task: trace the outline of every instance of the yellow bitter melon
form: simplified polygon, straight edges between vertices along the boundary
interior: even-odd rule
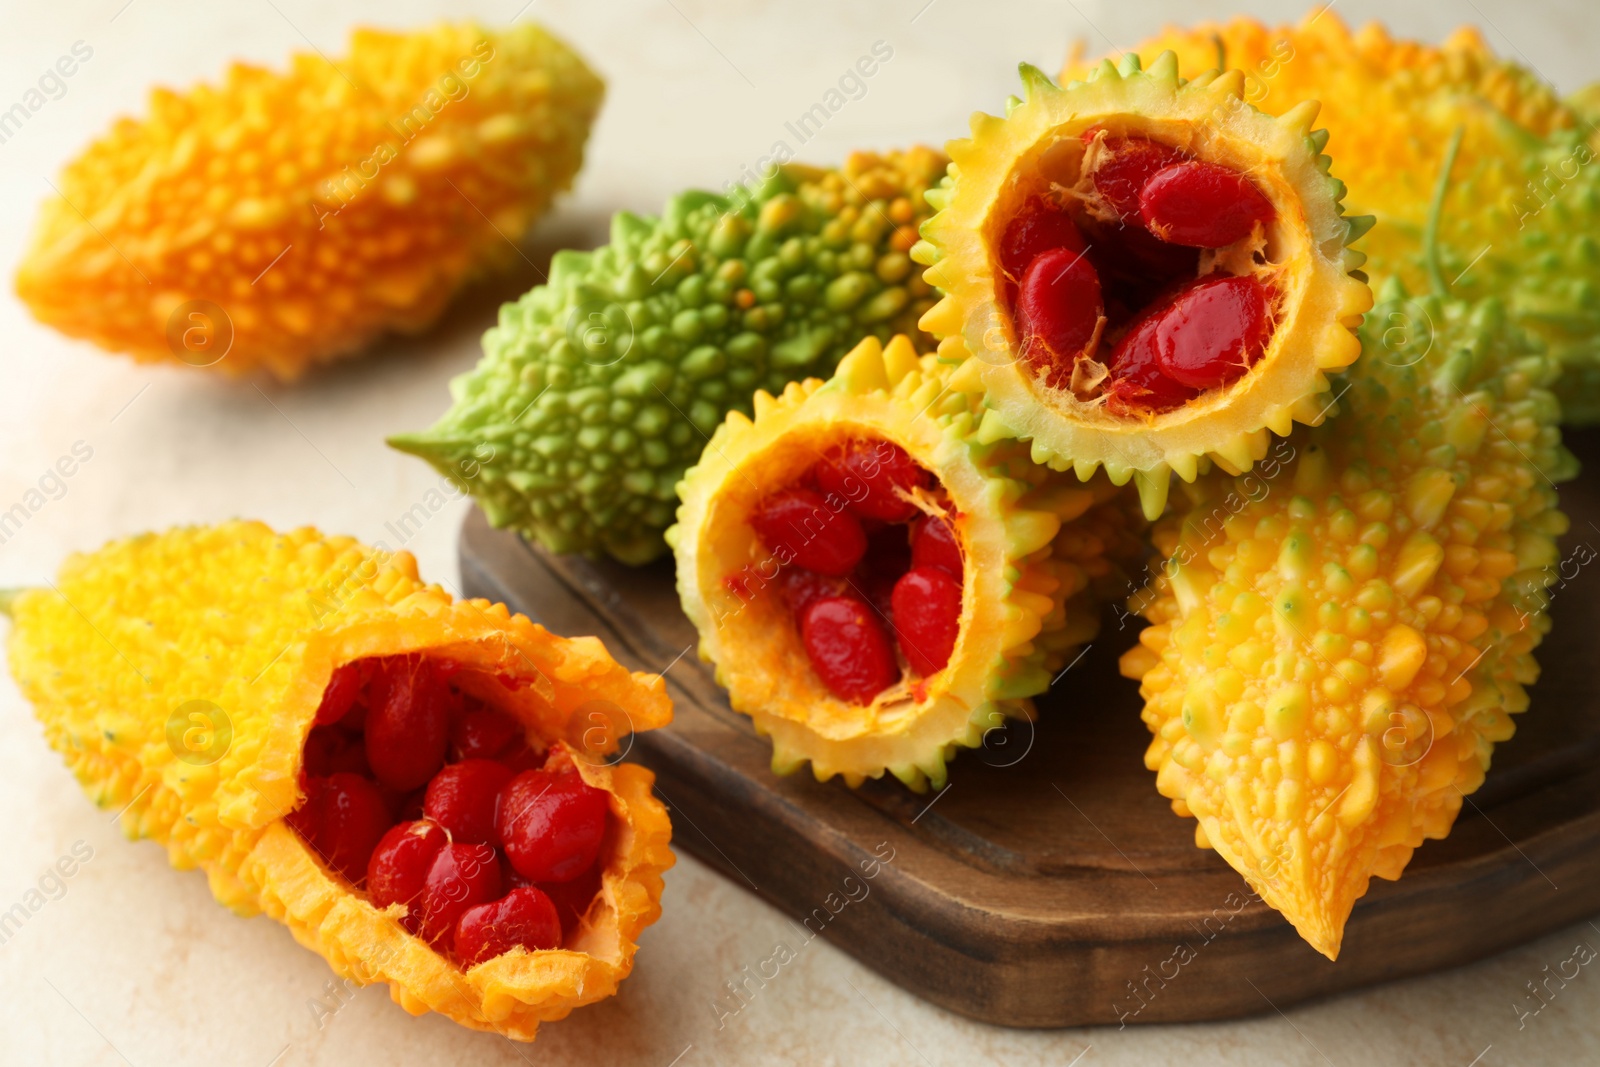
[[[119,809],[126,833],[163,843],[174,867],[204,869],[216,899],[244,916],[266,912],[344,976],[358,983],[386,982],[395,1001],[414,1015],[435,1010],[466,1026],[532,1041],[539,1024],[611,995],[631,970],[637,934],[660,915],[661,873],[673,864],[668,816],[651,792],[653,774],[633,764],[603,762],[625,733],[669,722],[672,708],[659,676],[628,672],[593,638],[563,639],[487,600],[460,600],[419,580],[411,554],[374,551],[348,537],[329,537],[307,528],[279,535],[260,523],[232,522],[133,537],[66,561],[56,585],[7,595],[14,626],[8,649],[12,670],[55,746],[96,804]],[[601,888],[585,919],[558,950],[510,952],[464,970],[401,925],[390,910],[377,909],[294,831],[284,817],[305,801],[301,761],[323,693],[336,669],[360,658],[414,654],[456,664],[455,683],[516,719],[551,753],[572,749],[583,781],[606,792],[613,828],[601,853]]]
[[[809,761],[818,780],[840,775],[853,786],[888,771],[915,790],[944,786],[947,760],[1011,718],[1032,718],[1031,701],[1096,629],[1093,592],[1130,553],[1139,521],[1133,502],[1101,477],[1086,486],[1034,464],[1016,442],[977,443],[977,413],[970,397],[948,387],[935,356],[919,356],[904,335],[884,345],[869,337],[844,358],[832,379],[792,383],[777,397],[757,392],[753,418],[731,412],[681,484],[678,523],[669,530],[684,609],[701,634],[700,655],[714,664],[733,705],[773,740],[773,770],[788,774]],[[768,495],[804,477],[832,447],[860,438],[893,443],[934,476],[937,484],[917,493],[918,508],[951,522],[963,556],[959,634],[946,667],[925,678],[903,664],[894,682],[866,703],[836,697],[809,666],[798,623],[781,588],[790,567],[751,527],[750,516]],[[849,582],[866,601],[860,585],[874,576],[859,574]]]
[[[1322,954],[1337,957],[1346,919],[1373,876],[1397,879],[1422,840],[1447,835],[1467,795],[1482,783],[1494,744],[1510,737],[1538,670],[1532,652],[1550,625],[1544,612],[1564,519],[1553,483],[1576,472],[1559,434],[1554,364],[1541,344],[1512,325],[1502,304],[1431,297],[1411,299],[1392,281],[1363,331],[1366,352],[1345,380],[1339,419],[1289,438],[1295,454],[1274,480],[1244,484],[1213,476],[1200,479],[1192,505],[1159,524],[1156,541],[1167,560],[1152,589],[1135,600],[1151,625],[1122,660],[1124,674],[1141,680],[1145,722],[1154,735],[1145,760],[1177,814],[1196,818],[1196,844],[1215,849]]]
[[[1035,69],[1023,65],[1024,98],[1009,101],[1005,118],[976,114],[970,139],[950,142],[951,174],[928,198],[939,209],[912,256],[930,267],[923,276],[946,295],[919,323],[941,341],[940,358],[961,363],[952,380],[959,388],[984,393],[983,441],[1010,437],[1029,442],[1034,460],[1087,477],[1102,466],[1117,485],[1135,478],[1148,516],[1161,513],[1172,471],[1191,481],[1208,457],[1237,472],[1263,457],[1271,434],[1289,434],[1294,422],[1316,423],[1331,410],[1326,372],[1347,366],[1360,352],[1353,331],[1372,298],[1358,271],[1363,257],[1347,246],[1372,220],[1345,218],[1340,209],[1343,184],[1329,176],[1325,131],[1312,131],[1318,105],[1309,102],[1274,120],[1243,100],[1244,75],[1212,72],[1184,82],[1172,55],[1157,57],[1146,70],[1132,53],[1121,64],[1102,63],[1080,80],[1057,86]],[[1277,294],[1265,349],[1239,378],[1200,393],[1174,410],[1128,414],[1107,403],[1108,394],[1057,386],[1035,372],[1005,294],[1010,278],[1001,268],[1001,245],[1009,226],[1035,197],[1104,217],[1080,194],[1093,163],[1091,141],[1098,130],[1169,146],[1201,162],[1245,176],[1271,205],[1275,217],[1236,246],[1199,256],[1198,275],[1211,280],[1240,275],[1260,278]],[[1093,260],[1097,244],[1115,243],[1123,230],[1093,238],[1086,253]]]

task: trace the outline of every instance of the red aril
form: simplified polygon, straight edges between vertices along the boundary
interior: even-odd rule
[[[1190,161],[1169,166],[1148,179],[1139,197],[1139,215],[1150,232],[1168,243],[1199,248],[1221,248],[1250,235],[1256,224],[1267,225],[1276,215],[1271,203],[1243,174],[1213,163]]]
[[[515,888],[498,901],[475,905],[462,913],[457,923],[454,938],[454,951],[464,968],[469,968],[519,947],[532,951],[558,948],[561,942],[562,929],[555,905],[545,893],[534,887]]]
[[[1104,312],[1099,277],[1088,257],[1061,247],[1039,255],[1024,273],[1016,301],[1017,329],[1023,340],[1024,354],[1031,364],[1045,371],[1050,384],[1061,388],[1070,378],[1074,363],[1091,347]]]
[[[354,773],[340,772],[324,778],[312,777],[305,780],[306,798],[299,807],[285,818],[288,823],[328,866],[353,884],[360,885],[365,876],[371,854],[391,824],[393,815],[374,782]]]
[[[865,704],[900,677],[887,632],[875,610],[859,597],[847,595],[822,598],[811,603],[800,617],[802,642],[812,666],[826,687],[841,700]]]
[[[1029,265],[1041,253],[1058,247],[1081,253],[1085,248],[1083,237],[1067,212],[1039,197],[1029,199],[1007,225],[1000,244],[1000,263],[1003,274],[1013,282],[1018,282]]]
[[[497,899],[501,894],[501,878],[499,858],[493,847],[483,844],[451,843],[439,849],[427,871],[421,897],[419,935],[442,950],[449,951],[456,925],[461,915],[471,907]]]
[[[361,695],[365,682],[363,662],[357,661],[342,665],[333,672],[325,689],[315,717],[316,725],[328,725],[339,721],[345,717]]]
[[[366,889],[369,901],[380,910],[394,904],[406,905],[408,910],[402,921],[408,930],[415,934],[421,912],[416,905],[423,891],[427,875],[437,854],[448,842],[444,830],[429,820],[400,822],[387,831],[373,852],[368,864]]]
[[[962,585],[941,568],[914,568],[900,579],[893,591],[895,628],[901,649],[915,672],[925,678],[946,667],[958,636],[962,604]]]
[[[818,486],[824,494],[835,494],[841,499],[849,501],[848,509],[859,516],[894,523],[906,522],[919,510],[905,495],[913,489],[929,485],[932,477],[898,445],[888,441],[855,439],[829,451],[815,469]]]
[[[555,772],[534,769],[517,775],[502,789],[496,815],[497,835],[511,864],[523,877],[536,882],[562,882],[576,877],[595,862],[603,840],[609,804],[605,792],[587,785],[576,771]]]
[[[1238,378],[1261,356],[1270,338],[1269,294],[1265,286],[1250,276],[1227,276],[1203,281],[1182,294],[1160,317],[1156,330],[1156,349],[1162,372],[1179,384],[1201,390],[1217,387]]]
[[[464,701],[465,710],[456,716],[451,724],[450,743],[453,758],[460,760],[493,758],[507,750],[513,741],[525,737],[525,731],[517,720],[498,710],[486,706],[468,696]]]
[[[915,568],[937,567],[943,570],[959,581],[963,578],[963,562],[962,551],[949,517],[934,515],[928,515],[918,520],[913,527],[911,541],[911,565]]]
[[[798,617],[811,602],[822,597],[838,595],[847,588],[844,579],[820,575],[796,566],[789,566],[780,571],[779,582],[782,596],[791,613]]]
[[[448,832],[453,842],[495,843],[495,811],[500,792],[513,776],[513,772],[503,764],[489,759],[470,759],[445,766],[435,775],[428,785],[424,802],[424,814]]]
[[[1110,365],[1110,381],[1106,389],[1108,410],[1122,414],[1161,412],[1178,407],[1198,395],[1197,391],[1170,378],[1162,369],[1157,352],[1157,333],[1165,307],[1161,306],[1149,310],[1136,321],[1114,349]]]
[[[1090,175],[1096,190],[1111,208],[1124,219],[1136,219],[1139,215],[1141,192],[1152,176],[1163,169],[1187,158],[1180,150],[1145,138],[1108,136],[1101,144],[1105,152]],[[1093,126],[1081,136],[1086,145],[1090,143],[1101,128]]]
[[[819,574],[841,576],[852,571],[866,549],[866,538],[858,518],[844,510],[834,511],[820,493],[806,488],[791,488],[771,495],[757,506],[750,518],[751,525],[764,544],[785,562],[791,562]]]
[[[381,671],[373,686],[375,698],[365,720],[366,756],[375,776],[386,785],[399,790],[409,790],[425,784],[443,764],[448,738],[450,714],[454,696],[436,675],[432,661],[419,655],[388,657],[381,661]]]

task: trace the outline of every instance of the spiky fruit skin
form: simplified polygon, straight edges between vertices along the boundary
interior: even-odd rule
[[[1265,456],[1271,434],[1287,435],[1295,422],[1317,423],[1329,410],[1327,372],[1349,365],[1361,351],[1352,332],[1371,303],[1370,291],[1354,272],[1362,256],[1346,246],[1360,226],[1341,214],[1342,184],[1329,176],[1322,135],[1312,131],[1315,103],[1273,119],[1242,100],[1243,75],[1210,73],[1182,83],[1172,56],[1158,57],[1146,71],[1132,54],[1121,66],[1103,62],[1084,79],[1058,86],[1034,68],[1023,65],[1024,99],[1010,101],[1005,118],[976,114],[969,139],[950,142],[950,178],[929,196],[938,209],[912,255],[929,268],[923,277],[946,295],[918,324],[940,340],[940,358],[960,364],[951,382],[985,398],[981,440],[1013,438],[1030,443],[1032,459],[1086,478],[1102,466],[1116,485],[1136,478],[1148,517],[1154,518],[1164,507],[1171,472],[1190,482],[1206,457],[1238,473]],[[998,247],[1009,219],[1042,181],[1060,181],[1076,167],[1080,134],[1098,125],[1120,136],[1147,136],[1248,176],[1277,211],[1266,235],[1280,295],[1274,336],[1250,372],[1171,411],[1139,418],[1108,411],[1104,396],[1086,400],[1038,381],[1021,353],[1021,340],[999,290]]]
[[[1319,951],[1336,958],[1346,918],[1372,877],[1397,878],[1422,840],[1446,836],[1466,795],[1482,784],[1494,744],[1509,738],[1538,671],[1532,652],[1549,628],[1547,586],[1556,573],[1557,538],[1567,528],[1552,481],[1573,475],[1576,465],[1560,443],[1554,365],[1542,346],[1511,326],[1502,306],[1436,299],[1404,300],[1395,285],[1392,302],[1379,305],[1363,331],[1367,351],[1350,375],[1339,420],[1291,436],[1281,462],[1240,479],[1202,478],[1191,507],[1160,524],[1156,541],[1168,563],[1136,605],[1151,623],[1122,661],[1123,673],[1141,680],[1145,722],[1154,736],[1145,760],[1176,813],[1197,819],[1196,843],[1214,848]],[[1425,315],[1433,330],[1395,334],[1390,314]]]
[[[317,53],[296,54],[288,74],[235,64],[222,84],[179,93],[157,88],[144,119],[123,119],[62,172],[58,194],[46,202],[16,280],[17,291],[41,322],[141,361],[207,365],[236,376],[261,369],[290,380],[317,363],[353,352],[386,331],[416,331],[434,320],[463,281],[516,259],[514,243],[572,181],[604,89],[600,80],[567,45],[526,22],[497,34],[467,23],[408,34],[358,29],[346,55],[331,63]],[[203,310],[193,319],[184,305],[207,300],[223,311]]]
[[[683,609],[699,631],[701,658],[713,663],[732,705],[772,739],[774,772],[791,773],[808,761],[819,781],[840,775],[853,786],[888,771],[914,790],[944,786],[947,761],[1009,718],[1032,718],[1031,697],[1043,692],[1074,649],[1094,635],[1098,615],[1088,590],[1111,572],[1127,526],[1127,502],[1102,478],[1084,487],[1033,463],[1015,442],[977,444],[974,403],[945,382],[936,357],[918,355],[904,335],[885,344],[865,339],[841,362],[833,378],[792,383],[777,397],[757,392],[753,418],[731,412],[679,487],[683,503],[667,539],[674,548]],[[783,599],[772,553],[763,547],[747,519],[764,494],[800,476],[828,448],[854,435],[893,442],[934,475],[949,495],[965,557],[960,632],[946,669],[919,681],[907,674],[864,705],[833,697],[809,666],[796,623]],[[729,589],[724,579],[750,565],[755,575],[742,595]]]
[[[558,252],[548,282],[502,308],[499,325],[484,335],[485,355],[476,369],[452,382],[453,407],[428,431],[391,438],[390,445],[425,458],[471,491],[494,526],[515,528],[556,552],[606,553],[629,563],[645,563],[666,551],[661,534],[672,523],[676,485],[728,411],[747,413],[756,387],[779,393],[788,382],[828,373],[860,338],[910,331],[933,299],[907,255],[928,212],[923,193],[944,174],[946,159],[927,148],[883,154],[855,153],[838,170],[783,166],[758,186],[725,196],[692,191],[673,198],[659,219],[620,214],[613,220],[611,244],[591,252]],[[463,463],[481,474],[460,480]]]
[[[1166,30],[1132,49],[1147,60],[1172,49],[1184,76],[1196,76],[1224,62],[1246,72],[1245,99],[1270,114],[1280,114],[1308,98],[1323,102],[1318,121],[1331,137],[1341,178],[1348,184],[1347,209],[1375,216],[1380,224],[1361,243],[1374,284],[1395,276],[1416,292],[1431,287],[1427,262],[1417,254],[1444,148],[1458,128],[1463,133],[1449,198],[1440,219],[1438,273],[1458,297],[1502,300],[1514,321],[1543,340],[1563,371],[1556,388],[1567,424],[1600,422],[1600,248],[1593,234],[1600,211],[1600,137],[1583,117],[1585,96],[1564,104],[1534,71],[1495,55],[1476,28],[1463,27],[1438,46],[1394,39],[1377,23],[1352,33],[1333,10],[1318,9],[1298,26],[1269,27],[1247,18]],[[1082,77],[1091,67],[1071,61],[1062,77]]]
[[[13,672],[55,746],[96,804],[118,810],[127,834],[163,843],[174,867],[204,869],[215,898],[242,915],[264,912],[288,926],[297,940],[357,983],[387,982],[394,1000],[414,1015],[435,1010],[466,1026],[532,1041],[538,1024],[610,995],[631,969],[636,937],[658,917],[663,871],[673,864],[668,816],[651,794],[653,774],[629,763],[607,766],[594,758],[628,732],[668,723],[672,709],[659,676],[627,672],[594,638],[563,639],[487,600],[458,601],[419,579],[410,553],[388,554],[307,528],[279,535],[260,523],[233,522],[134,537],[67,560],[54,588],[23,592],[14,600],[9,656]],[[615,829],[603,858],[603,887],[588,924],[557,951],[509,954],[463,972],[398,923],[400,904],[381,912],[325,866],[283,819],[303,800],[299,784],[302,753],[323,691],[336,667],[355,659],[406,653],[445,656],[462,666],[452,677],[462,689],[515,716],[549,747],[550,764],[571,763],[589,784],[607,792]],[[185,704],[210,702],[193,721]]]

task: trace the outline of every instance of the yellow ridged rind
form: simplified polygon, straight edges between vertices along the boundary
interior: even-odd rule
[[[959,748],[981,747],[988,732],[1011,718],[1032,718],[1031,700],[1097,627],[1091,588],[1101,591],[1136,527],[1125,498],[1100,478],[1085,486],[1032,464],[1014,441],[988,445],[976,441],[972,398],[949,387],[936,356],[918,356],[904,335],[885,344],[867,338],[846,356],[831,379],[792,383],[777,398],[758,393],[754,421],[731,413],[681,484],[678,523],[670,532],[683,608],[700,633],[700,657],[713,664],[734,709],[751,717],[757,730],[772,739],[774,771],[788,774],[808,762],[818,780],[840,775],[853,786],[888,771],[914,790],[944,787],[947,762]],[[831,445],[853,435],[892,441],[935,475],[948,493],[967,556],[961,632],[947,668],[923,681],[919,699],[909,675],[867,706],[843,702],[828,692],[808,666],[793,618],[775,592],[762,585],[748,598],[728,590],[723,581],[751,564],[763,583],[776,577],[777,566],[744,519],[767,492],[796,478]]]
[[[43,209],[16,278],[16,290],[38,319],[63,332],[143,361],[207,365],[232,376],[263,369],[283,380],[296,378],[312,365],[354,352],[386,331],[414,332],[432,323],[464,281],[518,261],[515,243],[573,179],[603,93],[602,82],[570,48],[530,22],[495,33],[471,24],[445,24],[412,34],[357,29],[346,54],[332,61],[318,53],[299,53],[286,73],[235,64],[222,82],[179,93],[157,88],[144,118],[123,118],[64,169]]]
[[[257,522],[234,522],[133,537],[67,560],[54,587],[23,592],[14,601],[9,657],[13,672],[56,748],[97,805],[117,810],[126,834],[163,843],[175,868],[205,870],[216,899],[244,916],[265,912],[357,983],[386,982],[394,999],[414,1015],[433,1009],[466,1026],[531,1041],[539,1024],[612,994],[631,969],[638,933],[658,917],[663,872],[673,864],[668,815],[651,793],[652,774],[633,765],[601,763],[625,734],[670,722],[671,704],[661,677],[625,670],[595,638],[564,639],[486,600],[459,600],[419,579],[414,558],[305,528],[280,534]],[[462,972],[333,874],[282,818],[300,802],[299,763],[323,691],[336,667],[358,658],[407,653],[446,657],[461,664],[460,685],[521,719],[558,762],[570,759],[588,783],[607,791],[617,830],[606,849],[599,901],[562,949],[502,956]],[[228,722],[232,741],[212,762],[190,758],[182,706],[207,700],[210,726]]]
[[[1178,81],[1174,62],[1159,58],[1149,70],[1103,63],[1081,80],[1057,86],[1036,72],[1024,75],[1028,95],[1004,119],[975,115],[972,137],[946,146],[953,163],[944,197],[946,206],[926,223],[912,257],[927,266],[924,277],[946,294],[918,325],[939,338],[941,359],[979,364],[957,380],[982,383],[985,438],[1012,436],[1030,442],[1035,461],[1088,474],[1101,467],[1119,484],[1138,471],[1147,514],[1156,514],[1166,471],[1192,472],[1201,459],[1221,455],[1239,463],[1258,450],[1257,435],[1297,420],[1317,421],[1327,411],[1325,372],[1349,365],[1361,351],[1352,331],[1371,304],[1371,293],[1345,260],[1351,224],[1341,213],[1342,184],[1327,175],[1328,161],[1308,128],[1314,107],[1278,121],[1241,100],[1243,81],[1237,74]],[[1040,185],[1049,150],[1097,124],[1116,132],[1144,133],[1248,174],[1278,210],[1272,236],[1283,271],[1278,329],[1266,352],[1245,377],[1171,412],[1140,420],[1112,415],[1093,402],[1079,402],[1069,392],[1040,387],[1019,352],[1012,324],[995,300],[996,262],[992,250],[1028,188]]]
[[[1145,721],[1153,736],[1145,760],[1176,813],[1197,819],[1197,841],[1216,850],[1319,951],[1335,959],[1349,913],[1373,876],[1396,879],[1423,840],[1447,835],[1467,795],[1481,786],[1494,744],[1510,737],[1539,669],[1532,652],[1549,628],[1547,589],[1561,564],[1556,539],[1567,527],[1552,484],[1576,472],[1559,436],[1554,363],[1540,344],[1511,327],[1501,304],[1405,297],[1396,284],[1362,330],[1368,349],[1349,376],[1340,419],[1281,441],[1271,460],[1240,480],[1205,475],[1192,488],[1189,505],[1158,524],[1155,541],[1167,564],[1133,605],[1152,623],[1121,661],[1124,674],[1140,679]],[[1397,335],[1392,314],[1407,314],[1430,328]]]

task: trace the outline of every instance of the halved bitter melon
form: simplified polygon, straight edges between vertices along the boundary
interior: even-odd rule
[[[1030,698],[1044,692],[1076,646],[1092,637],[1098,616],[1085,591],[1107,574],[1133,523],[1127,499],[1102,478],[1084,486],[1032,463],[1016,442],[977,442],[977,413],[969,396],[949,389],[935,356],[919,356],[902,335],[885,344],[865,339],[843,360],[833,378],[792,383],[777,397],[757,392],[753,419],[731,412],[682,483],[678,523],[669,532],[684,609],[701,634],[700,656],[713,663],[733,705],[773,740],[773,770],[787,774],[809,761],[818,780],[841,775],[852,785],[888,771],[915,790],[943,787],[948,760],[1009,718],[1032,717]],[[797,500],[801,511],[779,514]]]
[[[420,580],[410,553],[384,553],[306,528],[280,535],[259,523],[235,522],[130,538],[66,561],[57,586],[13,594],[9,663],[45,729],[95,803],[118,809],[127,834],[164,843],[174,867],[204,869],[216,898],[243,916],[264,912],[288,926],[296,939],[356,983],[386,982],[395,1001],[414,1015],[434,1010],[470,1027],[531,1041],[539,1024],[613,994],[631,969],[638,933],[660,916],[661,873],[673,864],[669,820],[643,767],[606,761],[626,733],[668,723],[672,709],[659,676],[629,673],[594,638],[564,639],[486,600],[459,601]],[[451,958],[449,939],[416,937],[405,903],[374,907],[365,851],[410,799],[389,789],[374,751],[375,720],[391,717],[396,676],[436,686],[433,696],[497,721],[516,754],[502,778],[518,767],[603,805],[603,830],[584,898],[571,904],[556,948],[514,948],[475,964]],[[389,663],[391,695],[354,705],[342,682]],[[366,756],[348,744],[362,735],[329,720],[335,704],[366,719]],[[452,722],[451,744],[491,752],[481,741]],[[369,828],[351,825],[368,802],[382,818]],[[316,799],[332,790],[340,801],[319,815]],[[476,840],[457,826],[453,847]],[[423,810],[438,815],[431,785]],[[398,735],[408,745],[421,730]]]
[[[1025,97],[1010,101],[1006,117],[974,116],[971,137],[948,145],[953,164],[944,186],[928,195],[938,210],[913,253],[944,297],[919,323],[941,341],[940,358],[960,363],[952,383],[985,396],[980,440],[1026,440],[1036,461],[1086,477],[1102,466],[1117,485],[1136,478],[1148,516],[1160,513],[1171,472],[1191,481],[1208,457],[1237,472],[1264,456],[1270,434],[1287,434],[1294,422],[1318,423],[1334,404],[1325,373],[1348,365],[1361,351],[1353,332],[1372,297],[1358,272],[1362,256],[1346,245],[1371,222],[1341,215],[1342,184],[1331,177],[1313,102],[1273,119],[1242,101],[1243,74],[1211,72],[1182,82],[1173,56],[1162,55],[1145,71],[1131,54],[1123,64],[1102,63],[1084,81],[1058,86],[1034,68],[1022,67]],[[1224,336],[1206,330],[1226,315]]]

